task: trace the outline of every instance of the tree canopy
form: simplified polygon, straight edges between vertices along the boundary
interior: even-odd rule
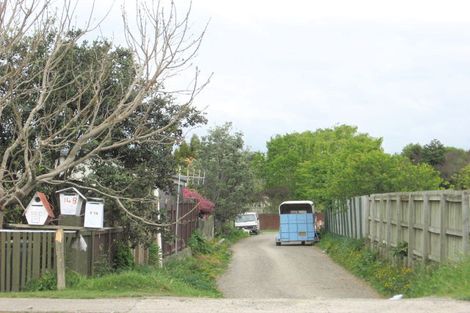
[[[254,174],[250,165],[250,153],[244,147],[243,135],[239,132],[233,132],[231,123],[227,123],[221,126],[217,126],[209,130],[207,136],[202,137],[198,153],[197,166],[205,172],[205,184],[199,187],[202,193],[216,205],[215,213],[216,221],[221,224],[233,218],[238,214],[247,210],[247,205],[252,202],[254,190]]]
[[[327,205],[333,201],[355,196],[382,192],[409,191],[424,189],[437,189],[441,181],[438,174],[431,166],[424,164],[415,165],[405,157],[385,153],[381,146],[383,140],[364,134],[358,133],[356,127],[342,125],[333,128],[325,129],[320,129],[314,132],[293,133],[274,137],[268,142],[263,174],[266,181],[268,190],[285,191],[279,195],[277,202],[291,198],[314,200],[320,207]]]
[[[95,27],[92,15],[86,28],[78,29],[73,24],[73,5],[65,0],[61,9],[54,8],[51,1],[7,1],[0,6],[0,122],[0,213],[10,205],[24,205],[32,191],[56,187],[64,184],[77,186],[108,199],[127,214],[151,216],[144,211],[154,207],[151,189],[155,187],[167,188],[174,168],[172,149],[175,142],[181,140],[184,128],[206,122],[205,118],[193,106],[193,99],[205,83],[198,83],[198,71],[194,77],[195,84],[178,97],[177,92],[164,88],[167,79],[190,67],[190,63],[198,49],[204,30],[198,37],[188,31],[189,13],[177,16],[175,4],[165,8],[158,6],[152,8],[141,5],[136,15],[137,28],[133,28],[127,14],[123,12],[123,27],[127,45],[119,48],[106,39],[84,40]],[[153,220],[148,220],[149,227],[159,225]]]

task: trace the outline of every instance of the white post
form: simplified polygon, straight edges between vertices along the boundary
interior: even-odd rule
[[[180,194],[181,174],[181,167],[179,167],[178,172],[178,176],[177,195],[176,211],[175,228],[175,254],[179,253],[178,252],[178,232],[179,220],[178,222],[179,216],[179,204]]]
[[[160,231],[159,233],[158,231],[156,241],[157,239],[158,253],[158,265],[160,268],[163,267],[163,251],[162,236]],[[154,190],[154,194],[157,198],[157,212],[158,212],[157,216],[157,220],[160,221],[160,216],[161,218],[160,211],[161,213],[160,200],[160,194],[159,189],[155,189],[157,190]]]

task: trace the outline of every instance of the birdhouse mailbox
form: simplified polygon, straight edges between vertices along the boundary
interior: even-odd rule
[[[53,211],[52,207],[47,198],[45,194],[40,192],[36,192],[26,209],[25,214],[27,221],[29,225],[44,225],[48,223],[55,217]]]
[[[84,228],[103,228],[104,212],[104,200],[99,198],[89,198],[86,203],[85,209]]]
[[[64,189],[55,192],[59,194],[60,204],[60,211],[61,215],[69,215],[80,216],[82,209],[82,207],[86,199],[76,188],[71,187]]]

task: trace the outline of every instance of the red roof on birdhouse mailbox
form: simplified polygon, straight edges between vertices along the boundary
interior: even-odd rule
[[[36,194],[39,198],[41,202],[47,211],[49,217],[54,218],[55,216],[53,212],[53,210],[52,206],[48,200],[46,195],[45,194],[41,192],[37,192]]]

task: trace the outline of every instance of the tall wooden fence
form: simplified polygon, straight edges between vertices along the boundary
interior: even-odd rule
[[[391,257],[399,252],[405,253],[405,261],[410,265],[417,261],[428,261],[443,262],[460,260],[462,256],[470,254],[469,238],[470,234],[470,208],[469,191],[434,191],[403,193],[378,194],[350,199],[343,210],[327,210],[326,214],[327,220],[326,227],[330,232],[353,238],[368,238],[372,247],[379,250],[385,257]]]
[[[260,229],[263,230],[278,230],[280,225],[279,218],[279,214],[265,213],[260,213],[259,216]]]
[[[48,272],[54,272],[56,268],[55,243],[54,236],[56,230],[20,229],[0,229],[0,291],[18,291],[23,290],[28,282]],[[121,228],[109,228],[97,231],[79,231],[71,230],[65,231],[65,254],[67,267],[83,275],[93,275],[97,267],[105,263],[111,264],[114,252],[113,243],[119,239]]]
[[[195,208],[196,204],[193,200],[188,202],[180,203],[178,210],[178,216],[177,213],[176,206],[172,206],[167,209],[167,213],[172,223],[163,239],[163,256],[168,256],[186,248],[189,240],[193,232],[197,229],[198,217],[199,211]]]

